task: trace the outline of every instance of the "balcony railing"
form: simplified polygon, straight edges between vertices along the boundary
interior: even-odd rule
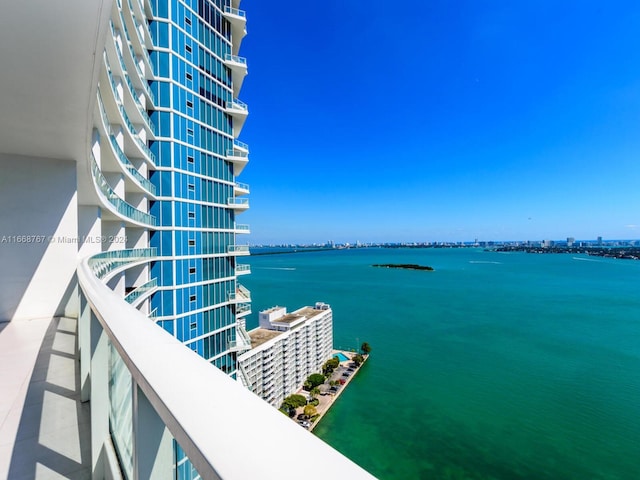
[[[249,208],[249,199],[244,197],[229,197],[228,200],[227,205],[229,206],[238,208],[243,209]]]
[[[236,150],[232,149],[228,149],[230,150],[227,150],[227,157],[228,157],[233,160],[234,159],[240,159],[246,161],[248,161],[248,155],[250,155],[246,152]]]
[[[247,64],[246,58],[237,55],[233,55],[229,53],[228,52],[225,56],[225,61],[233,63],[243,65],[245,68]]]
[[[237,264],[235,268],[235,274],[238,275],[249,274],[251,271],[251,266],[248,264]]]
[[[107,132],[109,135],[111,130],[110,123],[109,118],[108,118],[104,104],[101,97],[100,91],[99,90],[97,95],[98,99],[99,108],[102,120],[105,126]]]
[[[157,278],[154,278],[142,285],[136,288],[124,297],[125,301],[130,304],[134,304],[139,298],[148,293],[156,289],[157,287]]]
[[[227,13],[240,17],[246,18],[246,12],[243,10],[238,9],[230,6],[225,6],[224,12]]]
[[[98,256],[82,261],[77,268],[83,306],[79,321],[81,387],[83,400],[91,400],[92,451],[102,453],[95,458],[94,473],[110,478],[118,475],[121,468],[112,443],[119,440],[109,432],[109,417],[113,416],[128,429],[132,438],[126,461],[134,478],[170,478],[173,474],[173,438],[185,453],[201,478],[236,480],[258,478],[269,480],[298,477],[302,465],[311,465],[319,458],[331,465],[332,475],[337,478],[372,479],[371,475],[313,435],[298,426],[275,409],[205,360],[192,352],[171,335],[148,320],[147,316],[124,301],[95,275],[92,266],[98,260]],[[110,411],[112,390],[110,386],[122,369],[130,375],[131,395],[116,398],[125,402],[120,409]],[[283,441],[290,445],[288,453],[296,462],[280,462]],[[252,450],[252,462],[246,462],[245,449]],[[113,372],[113,358],[118,360],[119,372]],[[189,399],[175,392],[189,392]],[[123,418],[120,412],[129,412]]]
[[[249,246],[247,245],[228,245],[227,250],[228,253],[237,254],[249,254]]]
[[[236,308],[236,314],[239,315],[247,313],[250,313],[251,309],[251,304],[245,303],[241,304],[238,304]]]
[[[240,284],[238,284],[237,287],[236,295],[236,299],[242,302],[249,302],[251,301],[251,297],[250,292],[247,288]]]
[[[250,191],[250,188],[248,184],[240,182],[236,182],[235,185],[235,187],[236,189],[248,192]]]
[[[248,152],[249,148],[248,144],[245,143],[236,139],[234,139],[234,143],[233,141],[234,146],[240,149],[245,150]]]
[[[127,128],[136,143],[155,165],[155,156],[150,150],[144,141],[140,137],[132,122],[130,120],[123,105],[118,103],[118,107]]]
[[[93,275],[99,279],[103,279],[114,270],[122,266],[136,264],[143,262],[150,261],[156,257],[157,252],[156,248],[139,248],[135,249],[117,250],[102,252],[91,257],[88,261],[88,265]]]
[[[152,227],[156,227],[156,218],[149,214],[139,210],[119,197],[113,190],[104,177],[92,152],[91,157],[91,168],[95,184],[106,198],[119,214],[135,222]]]
[[[251,349],[251,340],[249,336],[242,326],[238,325],[236,327],[236,339],[228,342],[231,349],[238,352],[245,351]]]
[[[156,188],[147,178],[142,175],[128,159],[122,150],[117,142],[116,138],[112,135],[110,135],[110,141],[122,166],[131,174],[140,185],[144,189],[149,193],[154,196],[156,195]]]
[[[133,98],[138,110],[151,131],[155,136],[156,132],[156,128],[155,125],[149,116],[146,110],[141,103],[137,95],[135,87],[132,82],[128,74],[125,72],[124,76],[131,95]]]
[[[239,111],[244,113],[248,113],[248,105],[238,99],[233,99],[233,100],[226,102],[226,107],[228,110]]]
[[[112,34],[114,39],[114,42],[118,58],[124,74],[128,72],[121,48],[119,43],[115,40],[117,36],[115,26],[111,23]],[[152,104],[155,104],[155,97],[148,84],[144,78],[140,78],[140,80],[144,90]],[[139,74],[142,75],[142,73],[135,61],[135,56],[133,59]]]

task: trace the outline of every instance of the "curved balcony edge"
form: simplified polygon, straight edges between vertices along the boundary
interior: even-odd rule
[[[157,225],[157,221],[154,216],[138,209],[124,200],[115,193],[104,177],[98,165],[92,151],[91,156],[91,165],[90,163],[91,175],[96,193],[101,200],[102,206],[106,206],[115,216],[125,221],[141,227],[152,228]]]
[[[319,458],[331,465],[332,475],[339,478],[372,479],[370,474],[312,434],[301,428],[288,418],[179,342],[176,338],[157,326],[143,314],[127,303],[94,275],[89,258],[82,259],[77,269],[78,281],[90,315],[81,315],[81,324],[91,338],[106,338],[114,346],[131,375],[135,386],[145,398],[136,404],[149,405],[158,421],[162,422],[185,452],[202,478],[231,480],[253,478],[272,479],[297,478],[303,470],[307,478],[326,478],[326,472],[322,469],[309,471],[308,465],[313,465]],[[157,454],[142,446],[139,450],[134,447],[135,464],[145,465],[146,456]],[[93,367],[97,364],[93,349],[81,356]],[[106,377],[91,371],[88,376],[93,393],[93,382]],[[144,415],[140,415],[136,428],[145,432]],[[282,457],[282,445],[288,445],[286,462],[279,461]],[[92,439],[92,444],[108,441],[108,437]],[[252,461],[247,463],[245,451],[252,451]],[[96,351],[104,342],[98,339]],[[92,408],[92,423],[97,415]]]

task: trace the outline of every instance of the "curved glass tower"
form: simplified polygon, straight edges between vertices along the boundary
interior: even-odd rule
[[[150,57],[155,70],[151,88],[156,100],[152,120],[158,127],[158,132],[150,147],[157,160],[157,166],[150,179],[157,190],[157,200],[152,203],[150,212],[159,220],[157,230],[151,235],[150,242],[161,259],[152,265],[152,276],[158,280],[158,290],[151,299],[151,308],[158,323],[190,348],[222,370],[238,378],[236,353],[247,348],[246,333],[237,320],[250,312],[248,291],[237,282],[237,274],[249,273],[248,267],[238,263],[238,257],[250,254],[236,237],[248,231],[248,227],[236,224],[236,217],[248,208],[248,186],[236,181],[248,159],[248,146],[237,140],[248,113],[246,104],[237,99],[247,68],[245,59],[237,55],[245,32],[246,18],[237,0],[190,0],[169,2],[153,0],[154,16],[150,26],[155,45]]]

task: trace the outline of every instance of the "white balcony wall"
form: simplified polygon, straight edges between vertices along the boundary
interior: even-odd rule
[[[126,201],[132,205],[139,210],[146,212],[148,211],[148,202],[146,194],[135,192],[131,192],[127,194]]]
[[[0,154],[0,224],[2,228],[0,237],[0,320],[11,320],[58,316],[71,316],[77,312],[77,302],[72,294],[75,288],[75,266],[77,262],[78,216],[76,186],[76,162],[5,154]]]
[[[102,227],[100,219],[100,208],[96,206],[78,206],[78,234],[80,240],[78,254],[78,258],[84,258],[101,252],[102,234]]]
[[[121,198],[124,199],[125,197],[125,184],[123,174],[118,172],[109,172],[101,171],[104,177],[111,187],[114,192]]]

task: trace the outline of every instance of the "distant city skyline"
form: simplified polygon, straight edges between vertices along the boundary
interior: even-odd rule
[[[299,242],[293,242],[251,243],[251,247],[282,247],[286,246],[307,247],[341,247],[346,246],[361,247],[385,245],[462,245],[467,246],[493,244],[499,245],[516,244],[520,244],[543,245],[549,241],[552,245],[586,246],[596,246],[600,245],[607,246],[636,246],[640,243],[640,239],[629,238],[627,239],[608,239],[604,238],[584,239],[576,239],[570,240],[571,237],[563,239],[491,239],[483,240],[477,239],[471,240],[449,241],[444,240],[426,241],[365,241],[355,240],[340,242],[333,241]]]
[[[242,93],[252,112],[241,136],[251,147],[251,161],[242,176],[251,185],[251,209],[242,219],[251,225],[250,243],[311,243],[331,239],[338,242],[458,241],[508,239],[627,239],[640,238],[640,161],[640,62],[636,61],[640,45],[640,4],[633,2],[512,2],[504,0],[488,3],[408,0],[398,11],[391,11],[388,2],[324,2],[320,5],[284,0],[275,4],[245,0],[252,13],[242,51],[252,60]]]

